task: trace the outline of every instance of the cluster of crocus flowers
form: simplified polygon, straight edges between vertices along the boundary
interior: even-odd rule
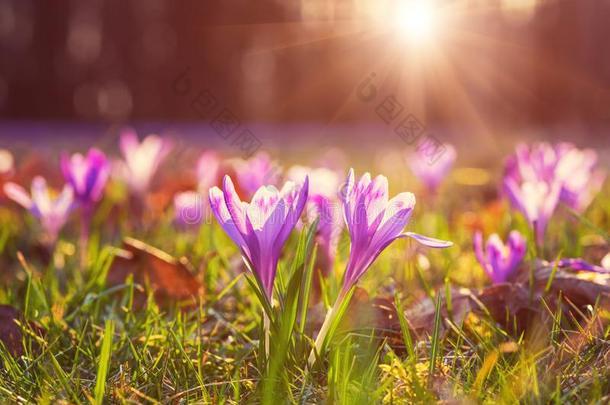
[[[142,195],[148,191],[151,182],[154,175],[163,161],[172,149],[172,143],[166,139],[154,134],[146,137],[140,142],[135,131],[131,130],[124,130],[120,138],[120,149],[123,156],[124,160],[117,164],[117,172],[126,182],[131,192],[137,195]]]
[[[526,253],[526,239],[517,231],[511,231],[507,239],[506,246],[502,241],[498,234],[492,234],[484,245],[482,232],[476,232],[473,239],[474,250],[477,259],[483,269],[491,280],[493,284],[504,283],[515,273],[522,261]]]
[[[9,182],[4,185],[4,193],[11,199],[29,211],[39,221],[44,233],[43,241],[50,245],[54,244],[61,229],[67,221],[70,213],[74,206],[74,195],[72,187],[67,183],[59,194],[54,195],[48,187],[45,179],[37,175],[32,181],[30,194],[22,187],[16,183]]]
[[[445,148],[435,161],[431,162],[429,158],[425,156],[425,150],[422,149],[407,153],[406,161],[411,171],[425,187],[430,194],[435,194],[439,187],[454,165],[457,155],[455,148],[451,145],[444,145]]]
[[[605,172],[597,168],[597,154],[592,150],[588,149],[582,150],[569,143],[560,143],[553,146],[547,143],[540,143],[530,146],[521,144],[516,147],[515,154],[509,157],[506,164],[504,183],[504,189],[512,204],[525,215],[535,231],[538,243],[542,243],[547,224],[560,201],[578,212],[584,211],[601,187],[605,178]]]
[[[232,180],[229,176],[224,176],[223,191],[216,186],[209,190],[209,198],[211,209],[221,226],[227,234],[240,249],[244,259],[260,284],[267,298],[271,299],[278,263],[283,246],[300,217],[308,197],[308,177],[300,185],[293,182],[286,182],[280,191],[273,186],[262,186],[255,193],[250,203],[242,201],[236,193]]]
[[[390,199],[388,194],[388,182],[386,177],[381,175],[371,180],[370,174],[366,173],[356,182],[353,169],[350,169],[341,197],[345,221],[349,232],[351,246],[347,267],[343,277],[343,285],[338,297],[328,313],[316,339],[316,349],[320,352],[328,333],[329,329],[343,302],[352,288],[371,266],[375,260],[391,243],[400,238],[412,238],[426,246],[434,248],[444,248],[452,246],[451,242],[441,240],[421,235],[411,232],[403,232],[410,219],[416,202],[414,194],[407,192],[403,192]],[[313,351],[308,362],[311,364],[316,360]]]

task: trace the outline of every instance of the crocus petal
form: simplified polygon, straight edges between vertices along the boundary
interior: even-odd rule
[[[77,153],[70,157],[66,155],[63,156],[61,162],[61,166],[63,174],[67,181],[72,184],[76,192],[80,195],[85,193],[86,183],[87,167],[85,159],[81,154]]]
[[[138,139],[137,135],[135,131],[131,129],[125,129],[121,134],[119,142],[119,146],[122,153],[126,158],[133,155],[133,154],[137,149],[139,145]]]
[[[523,259],[526,253],[526,240],[519,232],[512,230],[509,235],[507,244],[509,253],[507,266],[512,269],[516,267]]]
[[[453,242],[447,241],[442,240],[426,236],[411,232],[405,232],[398,237],[408,237],[414,239],[421,244],[433,248],[447,248],[453,246]]]
[[[245,241],[241,233],[237,227],[225,203],[223,192],[218,187],[214,187],[209,190],[209,199],[211,208],[218,221],[229,237],[242,249],[247,248]]]
[[[197,170],[196,168],[198,184],[200,191],[205,191],[216,184],[220,167],[220,159],[216,152],[210,151],[205,151],[200,157],[197,163]]]
[[[368,188],[368,191],[365,195],[365,201],[367,221],[368,226],[378,221],[379,216],[383,217],[388,205],[388,181],[386,177],[379,174],[371,183]]]
[[[62,190],[62,191],[57,198],[54,203],[54,210],[61,213],[65,214],[69,212],[73,207],[74,193],[72,187],[69,185],[65,185]]]
[[[248,204],[242,202],[236,192],[232,181],[229,176],[225,175],[223,182],[223,193],[226,206],[239,232],[244,235],[248,232],[246,224],[246,211]]]
[[[32,180],[31,191],[32,200],[40,213],[41,216],[47,215],[48,213],[52,211],[52,206],[47,185],[46,180],[40,176],[37,176]]]
[[[33,203],[30,197],[27,192],[24,188],[17,184],[12,182],[7,182],[9,183],[5,183],[3,188],[6,196],[20,205],[24,208],[29,210],[33,208]]]
[[[288,211],[285,217],[284,223],[276,239],[276,250],[286,242],[290,233],[295,226],[298,220],[301,216],[308,198],[309,188],[309,179],[307,175],[304,181],[298,190],[298,196],[289,202],[289,206]],[[294,192],[294,185],[293,190]]]
[[[386,241],[400,235],[409,221],[412,212],[415,206],[416,202],[415,196],[411,193],[403,192],[391,199],[384,211],[384,216],[381,225],[376,231],[370,243],[373,246],[377,246],[378,244],[382,244]]]
[[[505,263],[504,246],[502,241],[497,234],[493,234],[488,239],[486,247],[486,251],[487,261],[492,270],[490,276],[494,283],[502,282],[505,281],[508,274],[508,269]]]
[[[88,153],[87,159],[89,167],[86,182],[86,191],[91,195],[92,200],[96,201],[100,199],[109,176],[110,172],[110,166],[104,153],[97,149],[93,148]]]
[[[263,186],[257,190],[253,197],[251,202],[247,208],[246,213],[248,219],[252,225],[253,229],[258,230],[263,229],[270,221],[269,220],[280,200],[279,191],[273,186]],[[281,226],[278,224],[274,224],[272,225]]]
[[[491,278],[493,274],[493,270],[488,261],[484,252],[483,236],[482,232],[478,231],[474,235],[473,240],[473,244],[475,255],[478,261],[481,266]]]
[[[558,263],[558,267],[571,269],[575,271],[589,272],[600,273],[609,273],[609,271],[603,267],[591,264],[582,259],[564,258],[565,259],[560,259]]]

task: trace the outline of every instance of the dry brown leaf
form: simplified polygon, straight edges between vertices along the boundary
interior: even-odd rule
[[[149,285],[154,290],[155,298],[160,305],[178,301],[193,301],[203,296],[203,286],[195,276],[189,263],[184,259],[177,259],[168,254],[141,241],[131,238],[125,238],[122,247],[126,254],[115,258],[108,274],[107,281],[108,285],[116,285],[124,283],[127,277],[132,274],[135,282],[142,285]],[[145,296],[140,293],[137,298],[140,305],[144,303]]]

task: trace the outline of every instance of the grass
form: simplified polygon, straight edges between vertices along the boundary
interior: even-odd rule
[[[0,208],[2,260],[0,302],[19,308],[29,320],[34,320],[47,331],[40,337],[28,323],[22,323],[24,354],[14,358],[3,345],[0,349],[0,403],[164,403],[195,402],[221,404],[240,403],[424,403],[455,400],[466,403],[604,403],[610,400],[610,347],[608,343],[608,313],[594,307],[567,312],[544,306],[538,309],[549,320],[518,334],[503,328],[489,316],[470,314],[458,323],[439,309],[444,305],[452,314],[459,310],[453,291],[463,287],[475,289],[488,284],[472,253],[470,223],[473,214],[487,232],[505,233],[511,228],[530,234],[524,221],[504,208],[498,211],[479,200],[473,213],[472,203],[449,198],[456,193],[451,188],[435,207],[421,199],[410,229],[456,242],[456,247],[443,251],[421,250],[405,241],[397,242],[381,256],[360,284],[372,296],[386,296],[396,303],[399,318],[398,343],[369,328],[351,330],[339,327],[313,368],[306,367],[316,329],[341,288],[339,283],[349,250],[348,239],[343,235],[334,272],[320,283],[321,287],[314,295],[316,247],[313,236],[314,227],[293,233],[281,262],[274,305],[260,306],[261,291],[256,279],[244,272],[235,247],[216,224],[204,224],[199,230],[176,230],[168,212],[137,227],[126,224],[127,212],[99,220],[89,246],[87,267],[80,267],[75,223],[66,229],[47,264],[36,246],[36,224],[19,210]],[[187,255],[206,288],[205,297],[194,306],[160,305],[149,288],[128,278],[123,285],[106,286],[106,275],[123,236],[136,237],[175,256]],[[544,249],[547,258],[580,256],[588,242],[604,240],[610,227],[610,199],[606,189],[579,222],[569,213],[558,213],[552,223]],[[403,310],[431,297],[436,311],[424,337],[413,334]],[[262,336],[263,310],[271,317],[268,357]],[[123,210],[120,200],[105,200],[99,211]],[[134,296],[145,293],[144,305],[137,306]]]

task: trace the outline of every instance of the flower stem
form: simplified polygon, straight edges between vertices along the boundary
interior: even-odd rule
[[[264,347],[266,358],[269,359],[270,341],[270,320],[269,316],[265,310],[263,308],[263,320],[264,342]]]
[[[346,294],[342,292],[337,299],[334,304],[327,313],[324,321],[319,332],[315,341],[315,349],[312,349],[308,361],[309,366],[311,367],[315,364],[316,358],[315,352],[321,353],[322,348],[331,326],[335,318],[343,300]]]
[[[81,269],[83,270],[86,268],[88,260],[88,250],[89,236],[91,221],[91,210],[84,206],[81,213],[81,231],[79,241],[80,261]]]

